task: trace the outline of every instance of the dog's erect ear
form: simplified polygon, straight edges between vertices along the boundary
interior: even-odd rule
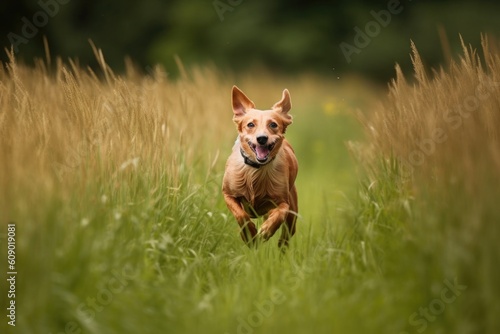
[[[291,108],[291,100],[289,91],[286,89],[284,89],[282,95],[282,99],[278,102],[273,105],[273,109],[280,109],[281,113],[286,114],[288,113]],[[290,117],[289,115],[286,116]]]
[[[236,86],[233,86],[232,91],[232,105],[234,116],[237,117],[243,116],[246,112],[247,109],[251,109],[255,108],[255,104]]]

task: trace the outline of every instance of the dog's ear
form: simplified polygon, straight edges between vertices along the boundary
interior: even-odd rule
[[[236,86],[232,86],[232,107],[233,109],[234,117],[238,117],[243,116],[246,112],[247,109],[251,109],[255,108],[255,104]]]
[[[279,109],[282,114],[287,118],[291,118],[291,116],[287,114],[291,108],[291,100],[289,91],[286,89],[284,89],[282,95],[282,99],[273,105],[273,109]]]

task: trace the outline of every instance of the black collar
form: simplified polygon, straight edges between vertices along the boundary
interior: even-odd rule
[[[270,160],[264,164],[260,164],[256,162],[251,160],[250,158],[246,156],[244,151],[240,147],[240,152],[242,156],[244,159],[244,163],[250,166],[258,169],[259,168],[271,162],[274,158]]]

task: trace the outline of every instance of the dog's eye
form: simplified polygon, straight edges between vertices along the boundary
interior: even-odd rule
[[[271,122],[269,125],[270,128],[274,129],[278,128],[278,124],[274,122]]]
[[[252,122],[251,122],[246,125],[248,126],[246,127],[251,128],[255,127],[255,124]]]

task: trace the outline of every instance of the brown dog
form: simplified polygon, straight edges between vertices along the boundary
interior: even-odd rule
[[[288,125],[292,124],[292,118],[288,113],[291,108],[290,94],[286,88],[283,92],[282,99],[273,106],[271,110],[256,110],[254,103],[237,87],[233,85],[232,94],[233,120],[237,127],[239,136],[227,161],[223,182],[222,190],[227,206],[236,219],[241,229],[241,237],[250,246],[260,239],[266,241],[275,234],[281,225],[285,222],[279,242],[279,246],[287,246],[289,238],[295,233],[295,226],[298,210],[297,191],[294,183],[298,172],[298,164],[293,149],[284,137]],[[256,218],[261,215],[266,218],[258,232],[251,218]]]

